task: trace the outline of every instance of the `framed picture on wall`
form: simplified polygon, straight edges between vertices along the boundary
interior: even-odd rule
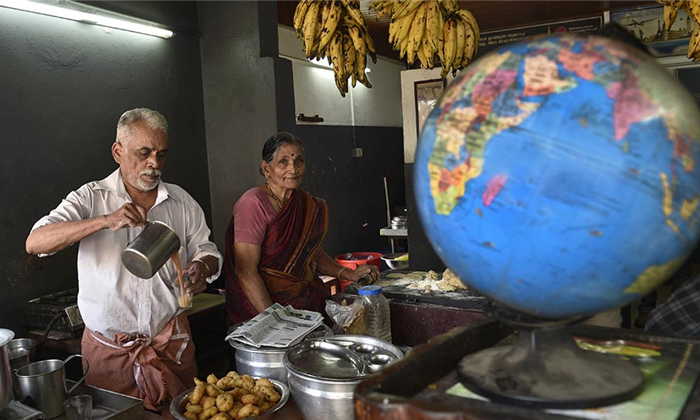
[[[415,81],[414,85],[415,95],[417,133],[419,137],[424,123],[431,111],[434,109],[444,90],[446,83],[446,79],[434,79],[432,80]]]
[[[681,8],[678,13],[676,18],[670,30],[666,29],[664,25],[664,5],[643,6],[619,10],[610,12],[610,21],[618,23],[646,44],[653,56],[660,57],[683,55],[687,54],[689,41],[695,26],[693,19]]]

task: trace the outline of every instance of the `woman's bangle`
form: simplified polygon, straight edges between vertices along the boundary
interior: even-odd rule
[[[205,274],[204,272],[205,278],[211,277],[210,276],[210,269],[208,265],[200,258],[196,258],[192,260],[194,262],[198,262],[204,265],[205,269]]]
[[[337,273],[336,277],[338,280],[342,280],[341,276],[343,272],[344,271],[349,269],[346,267],[342,267],[342,269],[341,267]]]

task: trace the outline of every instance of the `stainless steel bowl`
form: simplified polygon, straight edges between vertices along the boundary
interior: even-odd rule
[[[404,260],[397,260],[397,258],[407,255],[406,251],[401,253],[394,253],[386,254],[382,255],[381,259],[387,264],[390,269],[406,269],[409,267],[409,263],[408,259]]]
[[[287,368],[289,389],[304,420],[354,420],[353,394],[358,383],[392,363],[404,357],[402,351],[390,343],[372,337],[355,335],[339,335],[331,337],[304,342],[286,352],[284,361]]]
[[[247,420],[259,420],[272,418],[274,413],[281,409],[285,405],[289,398],[290,394],[288,387],[283,383],[274,379],[269,379],[273,384],[275,389],[280,396],[281,397],[277,404],[269,410],[257,416],[247,418]],[[179,420],[188,420],[183,414],[185,411],[185,405],[187,405],[189,393],[193,391],[195,387],[193,387],[174,398],[170,405],[170,411],[175,418]],[[258,377],[254,377],[254,379],[261,379]]]

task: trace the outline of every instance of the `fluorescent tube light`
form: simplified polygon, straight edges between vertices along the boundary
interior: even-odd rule
[[[135,23],[136,19],[127,17],[121,18],[110,17],[99,14],[102,10],[82,4],[78,6],[82,9],[91,11],[90,13],[71,8],[74,4],[70,2],[60,2],[55,5],[50,4],[24,0],[0,0],[0,6],[20,10],[88,23],[111,28],[118,29],[164,38],[172,38],[173,32],[168,30],[141,23]]]
[[[329,63],[326,58],[321,59],[317,59],[307,58],[307,61],[317,66],[328,69],[333,69],[333,65]]]

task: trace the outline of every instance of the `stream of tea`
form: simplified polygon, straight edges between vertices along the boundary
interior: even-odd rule
[[[176,268],[178,276],[178,280],[180,291],[178,298],[178,303],[181,308],[189,308],[192,303],[192,296],[184,290],[183,274],[180,261],[179,250],[173,253],[170,258],[173,262]]]

